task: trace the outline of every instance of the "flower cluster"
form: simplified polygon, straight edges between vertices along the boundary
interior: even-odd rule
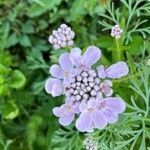
[[[120,25],[116,25],[112,27],[111,32],[111,36],[117,38],[115,39],[119,39],[120,38],[123,31],[119,26]]]
[[[62,47],[63,48],[67,46],[72,46],[73,44],[73,40],[75,36],[75,33],[71,30],[72,29],[65,24],[61,24],[59,28],[57,30],[53,30],[52,35],[49,36],[49,42],[53,45],[54,49],[58,49]]]
[[[84,145],[86,150],[98,150],[98,145],[97,140],[96,142],[93,138],[89,137],[86,137],[83,142],[83,146]]]
[[[92,66],[100,59],[101,55],[101,50],[97,47],[93,46],[89,46],[83,54],[80,48],[73,48],[70,53],[65,53],[60,56],[59,61],[59,65],[55,64],[50,67],[50,73],[53,77],[49,78],[46,82],[45,87],[46,91],[54,97],[63,94],[66,96],[65,102],[62,106],[53,108],[53,112],[55,116],[59,117],[59,124],[66,126],[70,124],[77,117],[75,125],[78,130],[82,132],[92,132],[96,128],[101,129],[106,128],[107,124],[116,122],[118,118],[118,114],[122,113],[125,109],[125,104],[123,100],[119,97],[113,97],[113,92],[112,87],[113,85],[111,79],[116,79],[121,77],[127,75],[129,70],[127,64],[121,61],[108,67],[104,67],[103,65],[97,66],[95,70]]]

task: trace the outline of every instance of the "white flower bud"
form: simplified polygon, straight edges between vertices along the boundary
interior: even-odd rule
[[[70,93],[73,93],[74,91],[73,87],[72,89],[71,87],[69,90]]]
[[[69,42],[72,38],[70,35],[67,35],[66,37]]]
[[[61,44],[61,47],[65,47],[66,45],[66,43],[65,42],[61,42],[60,46]]]
[[[83,82],[86,83],[88,82],[88,80],[85,76],[85,78],[83,78]]]
[[[100,79],[99,78],[95,78],[94,81],[96,84],[100,84]]]
[[[95,85],[94,82],[90,82],[89,85],[91,87],[93,87]]]
[[[61,24],[60,27],[62,29],[66,29],[68,26],[65,24]]]
[[[83,77],[87,77],[88,76],[87,72],[83,71],[85,72],[82,72],[81,76]]]
[[[57,33],[62,33],[63,30],[60,28],[59,27],[57,31],[59,32]]]
[[[81,96],[80,95],[76,95],[75,98],[77,101],[81,100]]]
[[[77,76],[77,81],[81,81],[82,79],[82,77],[81,76]]]
[[[75,33],[72,31],[70,31],[70,35],[72,39],[75,37]]]
[[[74,90],[73,94],[76,95],[79,93],[78,90]]]
[[[62,42],[59,40],[57,42],[58,45],[61,45]]]
[[[94,78],[90,76],[89,78],[88,76],[88,81],[91,82],[95,81],[94,80]]]
[[[84,94],[83,97],[83,98],[87,100],[89,97],[89,95],[88,94]]]
[[[92,96],[96,96],[97,92],[94,90],[92,90],[91,93]]]
[[[76,86],[76,84],[74,83],[70,85],[72,86],[71,87],[75,88]]]
[[[91,91],[91,87],[89,86],[86,88],[88,92]]]
[[[68,46],[72,46],[74,42],[71,40],[72,41],[68,41],[67,44]]]

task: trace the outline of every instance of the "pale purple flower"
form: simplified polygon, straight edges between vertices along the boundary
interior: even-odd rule
[[[74,42],[73,43],[74,36],[75,38],[75,33],[72,31],[70,27],[69,27],[65,24],[61,24],[59,28],[57,30],[53,30],[52,35],[50,35],[48,41],[49,39],[49,42],[53,45],[54,49],[58,49],[62,47],[63,48],[67,46],[72,46]]]
[[[111,36],[117,38],[115,39],[119,39],[120,38],[123,31],[119,26],[120,25],[116,25],[112,27],[111,32]]]
[[[81,112],[80,116],[79,117],[76,122],[76,127],[79,131],[84,132],[93,132],[94,128],[102,129],[106,127],[108,123],[113,123],[117,121],[118,119],[118,114],[122,113],[125,109],[125,104],[121,98],[117,97],[113,98],[114,97],[108,97],[110,98],[98,99],[94,100],[90,100],[86,103],[84,102],[80,104],[79,108]]]
[[[60,66],[55,64],[50,67],[50,74],[54,77],[60,79],[62,79],[64,83],[64,84],[68,84],[71,83],[71,77],[74,77],[75,73],[72,63],[69,56],[69,53],[65,53],[61,55],[59,59],[59,62]]]
[[[46,91],[53,96],[58,96],[62,94],[66,95],[66,102],[62,106],[54,108],[53,112],[59,119],[60,124],[65,126],[70,124],[75,118],[75,114],[78,117],[76,121],[76,127],[79,131],[84,132],[92,132],[95,128],[100,129],[104,129],[108,123],[115,123],[118,119],[118,114],[123,112],[125,109],[125,104],[120,97],[109,97],[113,95],[112,84],[111,79],[116,79],[124,76],[128,74],[129,70],[128,66],[125,62],[121,61],[108,67],[104,67],[103,65],[98,66],[95,70],[91,67],[100,59],[101,53],[100,49],[94,46],[89,46],[86,50],[82,56],[81,49],[77,48],[72,49],[70,53],[65,53],[60,56],[59,61],[59,65],[55,64],[50,67],[50,74],[54,77],[47,79],[45,86]]]
[[[59,123],[62,125],[66,126],[70,124],[74,119],[75,118],[75,114],[79,113],[78,106],[77,102],[76,105],[72,100],[68,99],[67,98],[66,103],[59,107],[55,107],[53,110],[53,114],[58,117],[59,117]]]
[[[103,80],[105,81],[101,82],[100,87],[101,92],[107,97],[111,96],[113,93],[113,91],[111,87],[112,87],[112,82],[109,80]]]
[[[83,102],[80,104],[79,108],[81,113],[79,117],[76,122],[76,127],[79,131],[84,132],[93,132],[94,130],[94,128],[102,129],[106,127],[107,123],[107,119],[102,111],[99,111],[97,108],[97,101],[95,100],[89,100],[87,103]]]

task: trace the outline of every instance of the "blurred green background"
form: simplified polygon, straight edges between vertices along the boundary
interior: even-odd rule
[[[53,29],[57,29],[59,25],[65,22],[67,25],[71,26],[73,31],[76,32],[75,45],[84,48],[92,44],[96,45],[103,49],[102,63],[108,65],[112,63],[113,61],[111,54],[113,40],[110,36],[110,30],[102,31],[104,28],[110,29],[112,24],[113,26],[119,20],[123,29],[129,15],[126,8],[118,1],[114,1],[115,7],[113,11],[119,8],[122,10],[118,20],[108,18],[104,15],[109,13],[106,8],[106,3],[110,4],[110,0],[0,0],[0,150],[50,150],[55,148],[55,142],[53,142],[55,131],[60,128],[58,121],[52,114],[52,107],[62,104],[63,97],[54,98],[47,94],[44,89],[44,84],[49,75],[48,71],[51,64],[56,63],[59,56],[64,50],[55,51],[48,42],[48,37],[51,33]],[[140,48],[144,43],[147,48],[149,45],[149,38],[143,40],[143,36],[138,33],[132,34],[122,40],[123,49],[128,49],[128,51],[136,60],[140,60],[143,53]],[[133,21],[126,30],[126,33],[132,30],[137,22]],[[149,20],[149,12],[140,18]],[[134,16],[134,20],[141,17],[138,14]],[[149,27],[149,22],[145,22],[143,26]],[[148,32],[142,31],[148,36],[150,32],[150,28]],[[102,21],[109,23],[105,27]],[[150,50],[146,50],[146,54],[150,54]],[[74,135],[75,132],[71,132],[70,136]],[[132,36],[132,42],[130,39]],[[78,145],[81,143],[75,143]]]

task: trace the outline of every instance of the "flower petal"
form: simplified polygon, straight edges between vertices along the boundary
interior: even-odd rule
[[[69,113],[68,111],[68,114],[63,116],[59,118],[59,122],[61,125],[66,126],[68,125],[74,120],[75,116],[73,113]]]
[[[93,121],[95,128],[102,129],[106,127],[107,123],[107,119],[103,113],[102,111],[94,111],[92,114]]]
[[[62,115],[62,111],[61,111],[60,107],[56,107],[54,108],[53,109],[53,114],[58,117],[60,117]]]
[[[50,78],[46,81],[45,85],[45,89],[48,94],[51,94],[51,89],[52,91],[53,86],[55,83],[56,79],[52,78]]]
[[[76,127],[79,131],[83,132],[87,131],[88,132],[93,132],[93,128],[92,124],[91,115],[90,113],[81,113],[81,114],[77,120],[76,123]]]
[[[60,96],[63,92],[63,88],[62,81],[60,80],[58,80],[57,83],[54,84],[52,88],[51,93],[53,97]]]
[[[90,67],[94,64],[100,59],[101,53],[100,49],[98,47],[94,46],[89,46],[86,50],[83,56],[83,61],[86,66]]]
[[[120,113],[124,112],[126,107],[125,103],[121,98],[117,97],[114,98],[110,97],[111,98],[106,98],[104,99],[106,102],[110,110],[111,109],[113,112]]]
[[[69,85],[70,84],[72,80],[70,76],[64,76],[63,82],[65,85]]]
[[[118,115],[116,113],[109,109],[108,109],[104,111],[104,115],[106,116],[108,123],[115,123],[118,119]]]
[[[80,103],[82,104],[79,105],[79,110],[82,112],[86,111],[87,107],[86,101],[85,103],[84,101]]]
[[[58,65],[55,64],[51,66],[50,69],[50,74],[54,77],[61,79],[63,78],[63,75],[61,67]]]
[[[69,53],[66,53],[62,54],[59,58],[59,63],[62,69],[62,70],[67,71],[69,71],[72,67],[72,62],[71,62]]]
[[[119,78],[128,74],[129,70],[128,66],[125,62],[121,61],[117,63],[112,65],[106,69],[106,71],[107,77],[112,78]]]
[[[97,67],[98,75],[100,79],[101,77],[103,80],[106,76],[105,69],[103,65],[101,65]]]
[[[72,64],[76,66],[77,67],[81,65],[82,57],[81,53],[82,53],[81,49],[77,47],[76,47],[72,49],[70,53],[70,58],[72,62]]]

